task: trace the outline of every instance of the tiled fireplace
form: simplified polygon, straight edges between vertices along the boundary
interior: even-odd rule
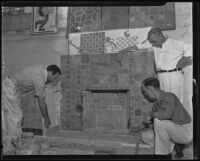
[[[107,54],[92,54],[70,55],[65,55],[61,56],[61,68],[63,76],[61,82],[62,93],[61,116],[61,129],[67,131],[92,130],[100,132],[108,132],[113,133],[117,131],[127,132],[128,119],[130,122],[130,127],[137,126],[142,121],[145,114],[151,110],[151,105],[144,98],[141,92],[141,81],[150,76],[154,76],[154,60],[152,52],[144,51],[139,52],[130,52],[122,55],[117,53]],[[83,111],[82,113],[76,110],[77,106],[82,107]]]
[[[129,116],[129,90],[109,90],[105,89],[103,90],[84,90],[83,93],[83,129],[86,131],[93,131],[109,133],[122,132],[127,132],[127,124]]]

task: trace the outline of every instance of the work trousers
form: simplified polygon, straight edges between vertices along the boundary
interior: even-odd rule
[[[154,146],[154,153],[157,155],[166,155],[170,153],[172,153],[175,143],[183,144],[187,144],[191,142],[193,137],[193,133],[191,129],[191,124],[187,124],[183,125],[176,124],[169,120],[160,120],[156,118],[154,118],[154,120],[153,129],[143,132],[141,137],[143,142],[152,146],[153,148]]]
[[[12,138],[13,139],[18,140],[21,138],[22,129],[21,125],[23,116],[21,106],[21,97],[20,93],[15,84],[12,80],[7,77],[3,80],[2,85],[2,108],[1,112],[2,118],[2,124],[3,144],[3,153],[14,150],[15,149],[11,143]]]

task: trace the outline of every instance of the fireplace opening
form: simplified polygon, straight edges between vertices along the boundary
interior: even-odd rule
[[[98,90],[94,89],[96,90],[84,90],[83,93],[83,130],[86,131],[94,131],[100,133],[126,133],[128,132],[127,125],[129,117],[129,90],[127,89],[119,89],[115,90],[111,89],[105,90]]]

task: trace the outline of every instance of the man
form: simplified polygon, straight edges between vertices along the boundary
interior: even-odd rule
[[[193,134],[191,128],[191,118],[176,95],[170,92],[165,92],[160,89],[160,84],[158,79],[154,78],[146,78],[142,83],[142,92],[145,98],[150,102],[154,102],[152,110],[148,114],[145,122],[148,123],[153,119],[153,130],[146,131],[142,133],[142,140],[149,145],[154,146],[155,154],[158,155],[171,155],[173,149],[174,143],[185,144],[189,143],[193,139]]]
[[[53,84],[58,82],[61,72],[59,67],[55,65],[50,65],[45,69],[42,65],[36,64],[25,69],[12,75],[7,77],[3,80],[2,87],[2,121],[3,143],[3,152],[5,153],[9,151],[16,150],[11,143],[19,141],[21,136],[22,130],[21,125],[23,116],[21,106],[21,97],[28,92],[33,91],[35,92],[35,96],[38,101],[41,113],[44,119],[44,124],[46,128],[49,128],[50,122],[47,109],[47,105],[45,101],[45,84]]]
[[[160,82],[161,88],[163,90],[167,92],[173,92],[179,98],[182,103],[183,101],[183,73],[182,69],[192,64],[192,58],[191,60],[192,52],[191,45],[185,44],[184,42],[168,38],[164,36],[160,28],[152,28],[148,33],[147,38],[150,43],[153,47],[154,53],[157,76]]]

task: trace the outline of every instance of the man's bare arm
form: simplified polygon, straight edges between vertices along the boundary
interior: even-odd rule
[[[47,108],[47,105],[45,101],[45,97],[41,97],[37,96],[40,109],[42,115],[44,119],[44,123],[46,128],[49,128],[50,124],[50,121]]]

